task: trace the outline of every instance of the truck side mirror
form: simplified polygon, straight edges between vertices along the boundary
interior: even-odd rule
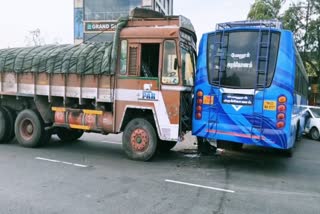
[[[174,60],[174,70],[177,70],[178,68],[178,59],[176,57]]]

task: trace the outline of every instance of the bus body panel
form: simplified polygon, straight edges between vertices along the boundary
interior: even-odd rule
[[[299,105],[306,104],[306,99],[296,93],[295,90],[296,61],[293,36],[291,32],[284,30],[272,30],[272,32],[278,32],[280,35],[279,47],[275,70],[271,85],[262,90],[248,89],[239,89],[214,85],[209,83],[208,68],[208,34],[203,35],[202,39],[199,46],[199,53],[195,84],[195,96],[193,120],[193,135],[211,140],[220,140],[283,149],[288,149],[293,147],[296,137],[297,130],[302,130],[300,126],[304,123]],[[277,128],[277,119],[279,112],[278,107],[283,104],[277,100],[282,96],[286,97],[285,108],[285,117],[282,121],[286,125],[282,128]],[[197,118],[197,104],[199,97],[199,90],[204,94],[200,97],[203,101],[202,105],[201,118]],[[239,105],[235,104],[239,101]]]

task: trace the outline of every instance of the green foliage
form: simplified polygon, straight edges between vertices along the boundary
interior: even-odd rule
[[[275,19],[279,17],[280,10],[285,1],[286,0],[255,0],[254,4],[252,5],[248,15],[248,19],[253,20],[260,20],[271,19]]]
[[[248,19],[252,20],[267,19],[278,19],[282,21],[285,29],[291,30],[294,34],[297,47],[301,55],[308,73],[311,76],[315,76],[320,80],[320,0],[301,0],[296,3],[291,3],[290,5],[283,14],[280,14],[280,9],[284,6],[285,0],[255,0],[248,14]]]

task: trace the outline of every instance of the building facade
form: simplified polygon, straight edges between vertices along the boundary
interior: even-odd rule
[[[77,44],[81,43],[85,41],[100,42],[108,41],[112,40],[114,34],[114,30],[118,19],[120,17],[129,15],[131,10],[137,7],[145,8],[157,11],[165,15],[173,15],[173,0],[74,0],[74,42]]]

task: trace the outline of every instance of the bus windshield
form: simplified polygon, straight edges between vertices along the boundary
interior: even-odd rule
[[[275,69],[278,50],[280,37],[279,33],[272,32],[270,35],[267,30],[260,33],[257,31],[232,31],[234,32],[217,33],[210,34],[208,40],[208,74],[211,84],[221,83],[219,85],[223,87],[246,89],[256,88],[257,82],[257,75],[258,71],[267,71],[266,79],[267,81],[266,87],[270,86],[272,81]],[[262,56],[266,56],[264,60],[262,60]],[[258,53],[259,53],[261,58],[257,57]],[[267,41],[270,37],[270,43]],[[219,45],[219,47],[215,47],[215,45]]]

